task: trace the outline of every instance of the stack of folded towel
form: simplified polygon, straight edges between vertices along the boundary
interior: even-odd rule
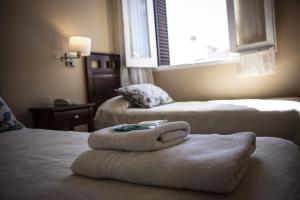
[[[255,133],[245,132],[228,135],[219,135],[215,134],[205,135],[189,135],[190,128],[188,122],[172,122],[160,121],[158,122],[146,122],[139,124],[124,125],[103,129],[95,132],[91,134],[88,140],[89,146],[93,149],[82,153],[73,163],[71,169],[76,174],[94,178],[107,179],[112,179],[147,185],[161,186],[173,188],[189,189],[221,193],[227,193],[232,191],[236,188],[246,171],[250,159],[250,155],[255,151]]]

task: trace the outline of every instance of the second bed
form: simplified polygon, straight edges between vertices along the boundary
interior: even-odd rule
[[[248,131],[254,132],[259,136],[267,136],[278,137],[291,140],[300,145],[299,134],[299,126],[300,98],[263,99],[220,100],[208,101],[197,101],[177,102],[150,108],[137,108],[131,107],[130,103],[119,95],[108,100],[99,107],[94,120],[97,129],[125,123],[136,123],[148,120],[166,119],[169,121],[186,121],[190,123],[192,133],[203,134],[213,133],[226,134],[237,132]]]

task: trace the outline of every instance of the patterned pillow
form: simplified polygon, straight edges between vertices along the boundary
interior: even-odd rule
[[[0,97],[0,132],[15,130],[22,129],[23,127],[23,125],[19,122],[18,122],[13,114],[9,108],[6,104],[4,100]]]
[[[117,91],[119,95],[121,95],[135,106],[145,108],[149,108],[160,105],[171,103],[175,102],[174,101],[165,91],[158,87],[154,85],[150,84],[137,84],[135,85],[131,85],[123,87],[120,88],[115,91]]]

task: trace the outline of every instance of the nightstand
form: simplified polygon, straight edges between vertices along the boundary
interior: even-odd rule
[[[48,129],[59,130],[74,130],[74,127],[79,125],[88,124],[88,128],[89,132],[94,131],[93,114],[94,115],[93,109],[96,104],[91,103],[85,104],[65,106],[61,106],[57,107],[53,106],[49,106],[30,108],[29,110],[32,114],[34,128]]]

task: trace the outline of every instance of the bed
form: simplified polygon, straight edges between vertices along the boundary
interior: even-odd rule
[[[300,113],[300,97],[262,100],[258,99],[228,100],[202,101],[177,102],[148,109],[132,108],[128,102],[117,95],[115,89],[120,88],[120,55],[112,54],[92,53],[86,60],[86,73],[88,101],[96,104],[95,110],[97,110],[94,120],[97,129],[123,123],[134,123],[146,120],[166,119],[170,121],[181,120],[188,121],[191,125],[191,129],[193,133],[216,133],[225,134],[242,131],[250,131],[254,132],[259,136],[270,136],[284,138],[295,142],[300,146]]]
[[[79,154],[88,149],[87,142],[88,133],[45,130],[24,128],[20,130],[11,131],[0,134],[0,200],[20,199],[24,200],[28,199],[32,200],[37,199],[105,199],[109,200],[128,199],[134,200],[147,199],[159,199],[172,200],[181,199],[190,200],[195,199],[216,200],[231,199],[260,200],[264,199],[281,200],[295,200],[300,199],[300,150],[298,146],[289,141],[283,139],[270,137],[261,137],[257,138],[257,150],[251,157],[250,164],[245,176],[241,183],[235,191],[226,195],[188,190],[183,190],[148,186],[110,180],[99,180],[73,175],[70,169],[70,165]]]
[[[254,132],[259,136],[267,136],[278,137],[291,140],[295,142],[299,145],[300,143],[298,137],[300,119],[299,121],[300,103],[298,98],[275,99],[263,100],[256,99],[230,100],[198,101],[180,102],[173,103],[150,108],[138,108],[130,107],[131,104],[121,96],[117,96],[108,100],[99,107],[94,119],[95,124],[98,129],[124,123],[136,123],[141,121],[161,119],[166,119],[170,121],[186,121],[190,123],[192,133],[201,134],[215,133],[226,134],[243,131],[249,131]]]

